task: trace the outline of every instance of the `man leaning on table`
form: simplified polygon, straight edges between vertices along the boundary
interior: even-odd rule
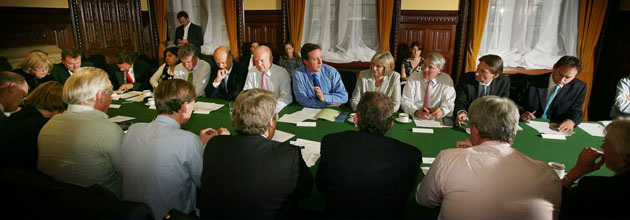
[[[343,83],[340,75],[334,67],[322,63],[322,52],[319,45],[308,43],[303,45],[300,52],[305,65],[295,70],[293,74],[293,91],[296,98],[297,102],[306,107],[317,107],[338,106],[348,101],[348,95]]]
[[[362,95],[357,107],[357,114],[354,119],[359,131],[347,131],[324,136],[321,143],[321,156],[316,177],[317,189],[326,195],[326,207],[323,212],[326,217],[337,218],[402,218],[409,197],[413,189],[422,159],[421,151],[410,145],[384,135],[393,125],[394,104],[387,95],[377,92],[367,92]]]
[[[250,68],[245,81],[244,90],[259,88],[276,93],[274,94],[277,101],[276,108],[276,113],[292,102],[293,98],[291,94],[291,78],[288,72],[284,68],[272,63],[273,59],[270,48],[266,46],[260,46],[255,49],[253,57],[255,63],[255,67]]]
[[[205,61],[200,59],[196,54],[196,50],[194,46],[190,43],[186,43],[178,49],[178,55],[180,59],[181,63],[176,66],[174,72],[175,78],[185,80],[192,83],[195,88],[197,96],[204,96],[205,92],[205,88],[210,80],[210,72],[211,68],[209,63]]]
[[[232,120],[232,126],[238,135],[232,136],[216,136],[209,141],[204,152],[201,191],[199,201],[200,214],[202,218],[213,218],[224,219],[231,218],[254,219],[288,218],[297,204],[297,199],[308,197],[312,191],[313,183],[313,177],[303,159],[299,148],[286,142],[279,142],[271,140],[274,135],[276,126],[276,101],[273,93],[262,89],[252,89],[244,91],[236,98]]]
[[[582,70],[583,66],[581,61],[577,57],[571,56],[562,56],[554,65],[551,73],[531,77],[520,90],[515,98],[515,102],[519,105],[520,119],[526,121],[537,118],[548,119],[553,123],[559,123],[557,129],[560,131],[570,131],[581,122],[582,116],[582,107],[586,94],[586,84],[580,80],[575,78]]]
[[[42,127],[38,139],[38,170],[52,177],[56,180],[85,187],[93,185],[99,185],[113,192],[116,197],[121,197],[121,158],[120,148],[123,137],[123,130],[116,124],[109,121],[106,113],[111,103],[111,96],[113,92],[113,87],[106,72],[98,68],[90,67],[82,67],[68,78],[64,86],[62,95],[63,101],[68,104],[68,108],[64,113],[55,115]]]
[[[233,56],[231,50],[226,46],[220,46],[213,52],[213,58],[218,67],[217,70],[211,71],[210,80],[214,80],[205,88],[205,95],[209,98],[218,98],[228,100],[234,100],[239,93],[243,90],[248,71],[247,67],[237,62],[233,62]]]
[[[156,87],[154,94],[158,115],[155,120],[149,123],[135,123],[130,127],[123,140],[121,148],[122,164],[123,190],[122,199],[146,203],[150,206],[155,216],[161,219],[170,209],[174,208],[185,213],[191,213],[196,206],[197,188],[201,186],[202,158],[204,146],[210,139],[219,134],[229,135],[229,131],[224,128],[216,130],[209,128],[200,131],[199,136],[180,128],[180,125],[185,123],[190,119],[195,101],[196,93],[192,84],[180,79],[165,80]]]
[[[557,174],[546,163],[532,159],[511,147],[515,137],[519,119],[518,108],[511,99],[494,96],[485,96],[474,101],[469,108],[469,119],[471,126],[471,139],[458,142],[456,149],[447,149],[440,152],[436,158],[427,174],[419,185],[416,195],[416,200],[420,205],[430,208],[441,207],[439,219],[558,219],[561,199],[561,184]]]
[[[404,88],[401,100],[401,106],[405,112],[421,119],[441,119],[442,117],[451,115],[454,107],[455,96],[455,90],[453,86],[453,82],[450,76],[442,71],[446,62],[445,58],[440,53],[431,53],[424,57],[425,61],[422,67],[422,74],[414,74],[409,77],[407,84]]]

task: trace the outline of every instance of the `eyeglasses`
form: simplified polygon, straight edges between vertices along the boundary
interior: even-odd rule
[[[50,68],[48,67],[42,67],[44,68],[39,67],[37,68],[31,68],[31,70],[39,72],[48,72]]]

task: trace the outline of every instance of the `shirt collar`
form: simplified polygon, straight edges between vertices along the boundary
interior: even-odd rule
[[[74,104],[69,104],[68,107],[67,111],[70,112],[79,112],[95,110],[97,109],[92,108],[94,107],[84,105]]]
[[[436,85],[437,83],[437,77],[431,80],[433,83],[431,84]],[[423,78],[423,81],[426,83],[424,84],[428,84],[429,80],[430,79]]]
[[[484,83],[479,82],[480,87],[481,86],[485,85],[485,86],[489,87],[493,80],[492,78],[489,82],[484,84]]]
[[[548,88],[553,88],[557,85],[560,86],[561,89],[564,85],[560,85],[556,84],[555,83],[553,79],[553,72],[551,75],[550,73]]]
[[[180,124],[174,119],[165,115],[158,115],[155,120],[157,122],[161,122],[167,124],[169,126],[171,126],[179,129],[180,128]]]
[[[185,27],[185,29],[188,29],[192,23],[193,22],[188,22],[188,23]]]

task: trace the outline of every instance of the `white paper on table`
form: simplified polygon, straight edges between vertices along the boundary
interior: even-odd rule
[[[150,104],[149,109],[154,109],[155,111],[156,107],[155,105],[151,105]]]
[[[291,144],[302,147],[301,151],[303,159],[308,167],[312,167],[320,157],[321,143],[319,142],[312,141],[299,138],[295,141],[290,142]]]
[[[566,140],[566,137],[564,135],[558,134],[547,134],[543,133],[542,135],[541,133],[541,137],[544,139],[549,139],[562,140]]]
[[[414,116],[413,119],[416,126],[416,127],[420,127],[437,128],[446,128],[450,126],[444,126],[440,121],[432,120],[421,119]]]
[[[120,122],[136,119],[134,117],[122,116],[118,115],[120,116],[115,116],[108,119],[110,121],[115,123]]]
[[[121,107],[121,105],[119,104],[110,104],[109,108],[117,109]]]
[[[279,122],[291,123],[296,124],[305,120],[310,119],[314,119],[317,114],[322,109],[308,108],[304,108],[301,110],[290,114],[286,114],[281,117],[278,121]]]
[[[433,157],[422,157],[422,163],[425,164],[432,164],[434,162],[435,158]]]
[[[579,127],[586,132],[592,136],[600,137],[604,137],[604,129],[605,127],[599,124],[593,123],[582,123],[577,126]]]
[[[208,114],[212,111],[218,110],[224,106],[224,104],[220,104],[205,102],[195,102],[193,107],[194,111],[198,111],[197,114]]]
[[[610,120],[606,120],[608,121],[599,121],[600,123],[604,125],[604,127],[608,126],[608,124],[609,124],[613,121]]]
[[[415,133],[425,133],[432,134],[434,133],[433,129],[429,128],[412,128],[412,132]]]
[[[553,130],[550,128],[550,124],[547,122],[534,121],[530,121],[526,124],[528,125],[536,130],[541,134],[551,134],[567,136],[571,136],[573,133],[574,132],[567,131],[561,132]]]
[[[273,136],[272,140],[280,142],[284,142],[290,139],[296,135],[293,134],[278,130],[275,130],[274,136]]]
[[[431,167],[421,167],[421,169],[425,176],[427,174],[430,168]]]
[[[135,96],[131,98],[126,99],[127,101],[136,102],[140,102],[144,101],[145,96],[144,94],[140,94],[140,95]]]
[[[128,91],[130,92],[125,92],[127,93],[117,95],[118,97],[122,99],[126,99],[136,96],[143,94],[142,92],[138,91]]]
[[[316,122],[298,122],[296,125],[296,126],[301,127],[316,127]]]
[[[114,94],[116,93],[112,94],[111,99],[114,100],[119,100],[120,99],[120,95],[118,94]]]

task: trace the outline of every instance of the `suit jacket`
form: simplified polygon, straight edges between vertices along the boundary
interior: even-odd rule
[[[189,43],[193,44],[197,50],[197,54],[201,53],[200,47],[204,44],[203,33],[201,27],[192,23],[191,23],[189,28],[188,33],[187,39]],[[182,40],[184,35],[184,27],[185,26],[181,25],[176,28],[176,33],[175,42],[177,42],[177,40]]]
[[[50,74],[49,74],[44,77],[40,79],[36,78],[34,75],[26,73],[21,69],[15,69],[14,72],[24,77],[26,82],[27,83],[29,87],[28,89],[29,93],[33,91],[36,87],[43,83],[50,81],[54,81],[54,77]]]
[[[458,112],[462,110],[467,111],[471,103],[479,97],[479,82],[475,78],[475,72],[468,72],[461,76],[458,84],[455,89],[456,89],[456,96],[454,110],[454,116],[456,116]],[[487,95],[492,95],[509,98],[510,78],[504,74],[500,74],[498,78],[494,78],[487,89]]]
[[[40,130],[49,119],[44,117],[38,110],[31,106],[25,106],[19,111],[11,115],[0,128],[0,158],[2,162],[2,167],[11,167],[34,171],[37,171],[38,149],[37,141]]]
[[[563,187],[562,196],[562,202],[560,215],[560,219],[630,219],[630,212],[627,211],[627,203],[621,202],[617,202],[622,198],[628,198],[630,195],[630,188],[626,187],[630,184],[630,172],[626,172],[611,177],[595,176],[586,176],[581,179],[577,185],[570,189]]]
[[[577,125],[581,122],[582,116],[582,107],[586,94],[586,84],[579,79],[575,79],[563,86],[559,91],[549,107],[548,116],[551,122],[558,123],[568,119],[572,120]],[[551,73],[547,73],[545,74],[531,77],[525,82],[523,87],[517,95],[514,100],[518,106],[521,114],[526,111],[532,112],[536,111],[534,115],[538,118],[542,117],[547,100],[549,79]]]
[[[212,68],[210,77],[210,81],[205,89],[205,93],[206,97],[211,98],[218,98],[228,100],[235,100],[236,96],[242,91],[244,86],[248,71],[247,66],[244,66],[237,62],[233,62],[231,71],[229,75],[227,86],[224,80],[222,80],[217,88],[212,85],[217,75],[218,68]],[[226,85],[228,90],[226,92]]]
[[[137,91],[147,90],[152,89],[152,86],[150,85],[149,80],[153,73],[149,66],[146,62],[140,60],[136,60],[133,65],[134,81],[132,90]],[[113,71],[110,75],[110,80],[114,88],[112,89],[116,90],[125,83],[126,77],[126,73],[120,70],[116,67],[112,67]]]
[[[51,70],[51,75],[54,77],[55,81],[62,83],[60,84],[65,84],[66,80],[71,76],[67,69],[65,67],[63,63],[56,63],[58,64],[54,64],[52,69]],[[90,63],[90,62],[86,60],[82,60],[81,65],[81,67],[91,66],[95,66],[88,63]]]
[[[321,141],[321,154],[316,179],[317,190],[325,194],[326,204],[324,216],[343,219],[348,218],[402,218],[409,197],[414,188],[422,158],[421,151],[412,146],[382,135],[371,134],[363,131],[346,131],[327,135]]]
[[[217,136],[211,139],[204,150],[199,203],[201,218],[221,218],[268,219],[288,216],[295,205],[296,199],[306,197],[310,194],[313,186],[313,177],[303,161],[300,149],[295,145],[268,140],[260,135],[238,135],[234,136]]]

